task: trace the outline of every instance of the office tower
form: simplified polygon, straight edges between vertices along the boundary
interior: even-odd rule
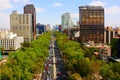
[[[24,7],[24,14],[32,14],[32,26],[33,38],[35,41],[36,37],[36,12],[35,8],[33,4],[29,4],[25,6]]]
[[[32,34],[33,36],[32,32],[32,28],[31,30],[32,23],[31,25],[32,21],[32,15],[30,14],[18,14],[17,11],[13,11],[11,15],[10,16],[10,29],[13,33],[19,35],[17,36],[21,37],[19,36],[24,37],[24,41],[27,42],[31,42],[32,40]]]
[[[91,40],[97,43],[102,42],[103,44],[104,40],[104,8],[100,6],[80,6],[79,9],[79,14],[80,28],[80,39],[81,41],[80,42],[84,43],[89,41],[90,40]]]
[[[63,14],[61,18],[62,18],[62,31],[67,32],[69,31],[72,26],[72,21],[71,20],[70,13],[67,12]]]

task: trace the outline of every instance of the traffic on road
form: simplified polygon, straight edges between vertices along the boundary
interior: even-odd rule
[[[44,70],[42,74],[42,80],[67,80],[68,74],[67,76],[67,72],[64,67],[64,63],[62,59],[62,56],[59,49],[56,44],[56,41],[54,33],[52,36],[51,42],[49,46],[49,53],[50,53],[44,65]]]

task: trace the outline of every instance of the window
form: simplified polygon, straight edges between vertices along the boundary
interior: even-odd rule
[[[28,15],[26,15],[26,22],[28,25]]]
[[[21,25],[21,15],[19,15],[19,22]]]
[[[25,15],[23,15],[23,24],[25,24]]]

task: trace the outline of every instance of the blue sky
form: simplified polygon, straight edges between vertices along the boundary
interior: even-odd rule
[[[23,14],[23,7],[27,4],[34,4],[34,5],[36,9],[37,14],[36,16],[37,20],[37,24],[39,21],[39,23],[44,24],[50,24],[52,25],[61,24],[61,15],[65,13],[66,12],[70,12],[72,17],[72,18],[76,18],[72,20],[76,21],[80,18],[78,17],[79,15],[79,11],[78,7],[80,6],[91,5],[99,6],[99,5],[104,7],[105,11],[105,26],[120,27],[120,0],[1,0],[0,3],[0,29],[4,29],[2,28],[9,29],[10,27],[9,15],[12,13],[13,10],[19,11],[17,12]]]

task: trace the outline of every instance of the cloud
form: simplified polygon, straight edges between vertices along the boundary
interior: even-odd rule
[[[60,7],[63,5],[60,3],[54,3],[53,6]]]
[[[106,6],[104,5],[106,4],[101,1],[94,1],[96,0],[92,1],[89,5],[96,6]]]
[[[36,7],[36,11],[38,12],[42,12],[46,9],[43,8],[40,8]]]
[[[120,7],[119,7],[115,5],[116,6],[108,7],[110,8],[105,8],[105,13],[108,14],[120,14]]]
[[[10,4],[9,0],[3,0],[1,1],[0,2],[0,10],[3,10],[14,7]]]

